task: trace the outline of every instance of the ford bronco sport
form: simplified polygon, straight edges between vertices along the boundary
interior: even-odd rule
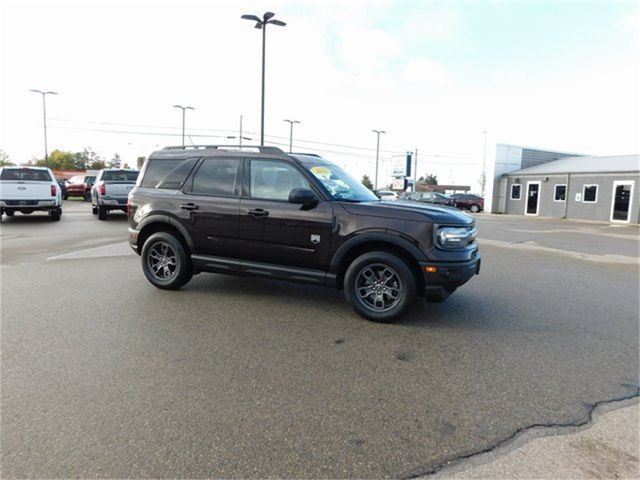
[[[144,274],[151,283],[160,289],[176,289],[186,284],[194,273],[205,272],[253,276],[329,286],[344,290],[347,301],[360,316],[385,323],[405,314],[418,294],[433,302],[441,301],[479,272],[480,265],[474,220],[468,215],[448,207],[410,202],[383,202],[338,166],[314,154],[286,154],[276,147],[187,146],[166,148],[153,153],[146,162],[129,197],[128,209],[130,246],[140,255]]]

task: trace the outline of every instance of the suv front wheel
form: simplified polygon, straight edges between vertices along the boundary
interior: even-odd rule
[[[362,255],[354,260],[348,268],[345,277],[344,286],[346,299],[358,314],[367,319],[378,322],[390,322],[402,316],[411,306],[415,299],[416,291],[416,281],[407,264],[399,257],[391,253],[383,251],[374,251]]]
[[[153,285],[161,289],[173,290],[181,287],[190,281],[193,274],[191,263],[186,251],[182,244],[175,236],[168,232],[157,232],[149,237],[144,243],[141,255],[142,266],[144,274]]]

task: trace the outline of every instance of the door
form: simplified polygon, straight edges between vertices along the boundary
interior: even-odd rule
[[[244,259],[265,263],[323,270],[327,268],[333,218],[333,209],[330,202],[320,200],[318,204],[311,208],[287,202],[292,188],[314,188],[295,164],[279,160],[254,159],[246,161],[244,180],[244,194],[240,204],[240,235]]]
[[[633,181],[615,181],[613,184],[613,195],[612,200],[611,221],[622,222],[629,222],[630,218],[631,206],[634,183]]]
[[[195,249],[195,254],[200,254],[225,257],[238,257],[239,253],[238,243],[239,237],[240,170],[241,160],[237,158],[217,158],[204,159],[184,188],[183,192],[179,193],[175,200],[179,202],[182,214],[183,222],[191,233]]]
[[[526,207],[525,213],[528,215],[538,215],[539,211],[539,202],[540,186],[540,182],[527,182],[527,192]]]

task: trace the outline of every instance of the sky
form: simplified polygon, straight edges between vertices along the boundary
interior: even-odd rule
[[[1,0],[0,146],[16,164],[44,156],[41,97],[29,89],[57,91],[59,95],[47,97],[48,144],[51,149],[79,151],[88,146],[109,160],[116,153],[130,163],[164,146],[181,144],[182,113],[173,104],[195,106],[186,116],[187,144],[217,144],[238,143],[225,137],[238,135],[241,114],[244,136],[260,141],[261,32],[239,16],[273,11],[287,26],[267,29],[266,105],[265,142],[288,150],[289,119],[301,121],[294,128],[294,151],[317,153],[346,167],[354,175],[375,174],[376,136],[372,129],[387,131],[380,138],[380,187],[389,183],[392,157],[418,149],[418,175],[436,174],[441,183],[467,184],[478,192],[485,154],[490,166],[497,142],[596,155],[640,153],[640,19],[638,2],[520,1],[473,2],[394,0],[203,1],[197,0]]]

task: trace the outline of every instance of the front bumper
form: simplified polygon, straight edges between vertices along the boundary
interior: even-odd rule
[[[481,263],[481,257],[478,253],[472,260],[461,262],[420,262],[420,266],[423,273],[425,289],[425,296],[432,301],[443,301],[459,287],[480,273]]]

